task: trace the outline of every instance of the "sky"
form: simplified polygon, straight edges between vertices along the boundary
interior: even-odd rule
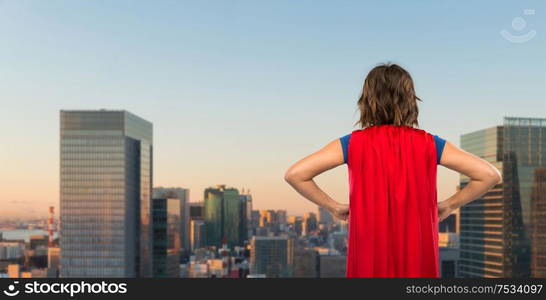
[[[546,117],[546,1],[295,1],[112,1],[0,0],[0,217],[47,215],[47,206],[59,203],[59,110],[64,109],[125,109],[154,123],[154,186],[177,186],[189,188],[191,201],[202,201],[204,188],[218,184],[249,189],[254,197],[254,209],[287,209],[290,215],[317,210],[315,206],[297,194],[283,180],[284,172],[292,163],[353,130],[358,116],[356,105],[366,73],[380,62],[398,63],[412,73],[420,102],[420,127],[458,145],[462,134],[501,124],[503,116]],[[347,168],[342,166],[317,178],[318,183],[337,201],[348,202]],[[455,192],[459,175],[439,166],[438,189],[440,201]],[[513,43],[500,34],[503,29],[515,36],[524,36],[534,29],[536,35],[524,43]]]

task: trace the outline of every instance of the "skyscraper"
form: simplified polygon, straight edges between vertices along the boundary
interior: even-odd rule
[[[47,277],[52,278],[57,278],[59,275],[60,250],[60,248],[56,247],[55,247],[49,247],[48,250],[47,273],[48,273]]]
[[[453,278],[457,277],[457,268],[459,260],[460,253],[459,238],[459,233],[447,232],[439,232],[439,257],[440,273],[440,277],[445,278]]]
[[[180,228],[181,240],[181,247],[187,251],[190,247],[190,212],[189,193],[189,189],[178,187],[155,187],[152,194],[154,198],[170,198],[179,199],[180,205],[180,221],[181,230]]]
[[[205,236],[205,225],[204,221],[200,220],[191,220],[190,223],[190,250],[193,251],[203,246],[204,246]]]
[[[319,255],[317,251],[313,249],[301,248],[294,248],[294,254],[293,271],[292,276],[296,278],[319,278]]]
[[[298,236],[302,235],[303,229],[303,221],[302,217],[298,216],[289,216],[288,219],[288,223],[292,231]]]
[[[318,206],[318,214],[319,216],[318,221],[320,224],[324,224],[329,225],[333,223],[334,223],[334,218],[332,214],[326,209],[323,207]]]
[[[543,234],[544,227],[536,226],[537,219],[532,219],[532,207],[539,199],[533,201],[533,186],[537,186],[537,169],[546,167],[546,119],[505,117],[503,126],[498,126],[463,135],[461,141],[461,148],[488,161],[498,168],[503,173],[503,181],[479,199],[461,208],[460,217],[460,243],[461,247],[459,267],[459,276],[464,277],[526,277],[531,275],[531,238],[539,239]],[[466,176],[461,176],[461,189],[470,181]],[[536,240],[534,245],[542,245],[540,240]]]
[[[126,111],[61,111],[60,154],[60,198],[61,220],[60,237],[61,260],[60,265],[62,277],[150,277],[152,268],[151,209],[153,127],[151,123]]]
[[[240,236],[243,241],[247,241],[252,235],[251,217],[252,213],[252,196],[247,192],[245,195],[245,191],[246,190],[242,189],[242,194],[240,195],[241,207],[241,221],[239,225],[240,227]]]
[[[220,247],[225,243],[229,247],[240,246],[243,241],[240,235],[240,228],[242,205],[238,190],[234,188],[228,188],[224,185],[219,185],[215,188],[207,188],[204,193],[204,207],[205,233],[206,245]]]
[[[265,210],[260,210],[259,224],[260,230],[256,234],[263,235],[278,235],[280,231],[280,218],[286,218],[285,211]],[[281,212],[281,214],[278,213]]]
[[[251,256],[250,260],[251,274],[254,275],[264,275],[268,278],[291,277],[293,269],[294,249],[294,244],[292,239],[285,237],[260,237],[256,236],[252,238],[251,245]]]
[[[152,204],[153,226],[153,277],[180,277],[180,257],[181,237],[180,199],[174,198],[154,198]]]
[[[190,250],[192,251],[205,245],[205,234],[204,211],[204,202],[194,202],[189,204],[190,226]]]
[[[303,230],[303,235],[308,235],[312,233],[317,230],[318,226],[318,224],[317,217],[315,213],[309,212],[310,213],[305,213],[303,217],[303,222],[302,226]]]
[[[531,266],[532,277],[541,278],[546,278],[546,168],[537,168],[535,171],[533,185],[531,211],[532,211],[531,222],[532,223],[531,234],[532,248],[531,253],[532,257]]]
[[[259,226],[262,227],[268,227],[276,222],[276,215],[274,210],[260,210],[259,213],[260,213]]]
[[[252,210],[250,216],[250,222],[251,234],[248,236],[250,237],[254,235],[257,235],[257,229],[259,228],[260,224],[260,212],[257,210]]]
[[[344,255],[332,255],[327,254],[323,255],[319,255],[319,278],[344,278],[346,275],[346,271],[347,257]]]

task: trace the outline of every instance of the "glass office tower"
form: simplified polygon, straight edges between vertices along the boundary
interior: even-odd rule
[[[153,127],[151,123],[126,111],[61,111],[60,156],[60,194],[61,224],[60,228],[61,270],[61,277],[150,277],[152,268],[151,229],[151,207]]]
[[[249,239],[252,235],[251,219],[252,207],[252,196],[249,194],[245,194],[244,189],[240,195],[241,206],[241,210],[240,217],[241,215],[241,220],[239,224],[240,230],[239,237],[240,235],[241,242],[249,242]]]
[[[531,252],[532,256],[531,267],[532,277],[541,278],[546,278],[546,168],[537,168],[535,171],[531,203],[532,203],[531,212],[531,222],[532,226],[531,231],[531,236],[532,246]]]
[[[541,266],[534,258],[544,254],[544,243],[539,239],[544,236],[544,225],[544,214],[533,214],[533,207],[541,206],[542,201],[536,190],[542,188],[541,169],[546,166],[546,119],[522,118],[506,117],[503,125],[466,134],[461,137],[461,148],[492,163],[502,172],[503,182],[497,185],[481,198],[461,208],[460,216],[461,234],[460,240],[461,250],[459,275],[463,277],[527,277],[533,274],[533,269]],[[461,187],[465,186],[469,180],[466,176],[461,176]],[[532,250],[531,245],[535,245]]]
[[[190,190],[185,188],[177,187],[155,187],[152,191],[152,198],[170,198],[179,199],[180,203],[180,216],[181,220],[180,224],[181,228],[180,230],[181,238],[181,246],[185,251],[190,249],[189,235],[190,229],[190,221],[189,194]]]
[[[204,202],[195,202],[189,203],[190,219],[190,248],[192,252],[201,247],[205,245],[206,240],[205,239],[205,234],[204,211]]]
[[[239,196],[238,190],[234,188],[226,188],[225,185],[219,185],[215,188],[206,188],[204,195],[204,211],[205,231],[206,245],[220,247],[226,243],[228,247],[239,246],[242,244],[243,240],[240,235],[241,233],[240,227],[241,219],[242,202]]]
[[[254,236],[251,241],[251,249],[250,266],[252,275],[264,275],[268,278],[281,278],[292,277],[294,257],[294,240],[287,237],[264,237]]]
[[[153,233],[153,277],[180,277],[180,268],[181,228],[181,203],[180,199],[156,198],[152,199]]]

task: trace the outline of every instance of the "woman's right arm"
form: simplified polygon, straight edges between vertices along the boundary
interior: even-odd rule
[[[438,203],[438,207],[439,221],[441,221],[451,214],[455,210],[484,195],[488,190],[501,181],[501,175],[498,169],[486,161],[457,147],[447,141],[441,156],[440,164],[450,169],[463,174],[470,178],[470,182],[462,189],[457,192],[446,200]]]

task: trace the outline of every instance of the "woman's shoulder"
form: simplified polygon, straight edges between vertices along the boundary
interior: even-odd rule
[[[422,129],[415,128],[409,127],[405,130],[409,130],[421,135],[426,136],[431,136],[435,146],[436,152],[437,163],[439,163],[446,143],[446,140],[442,138],[437,135],[430,133]],[[348,150],[350,145],[350,141],[353,136],[357,136],[357,141],[359,140],[358,136],[366,133],[366,130],[369,130],[369,128],[364,128],[366,129],[361,129],[355,130],[350,133],[343,136],[339,138],[342,147],[344,162],[347,163],[348,159]]]
[[[398,128],[402,130],[404,130],[408,132],[412,132],[417,134],[427,136],[432,136],[436,142],[442,140],[445,142],[441,137],[437,135],[420,128],[404,126],[389,126],[389,128]],[[345,140],[349,140],[352,136],[363,135],[367,133],[371,133],[371,132],[380,128],[384,126],[371,126],[373,127],[368,127],[366,128],[353,130],[352,132],[341,137],[340,139]]]

